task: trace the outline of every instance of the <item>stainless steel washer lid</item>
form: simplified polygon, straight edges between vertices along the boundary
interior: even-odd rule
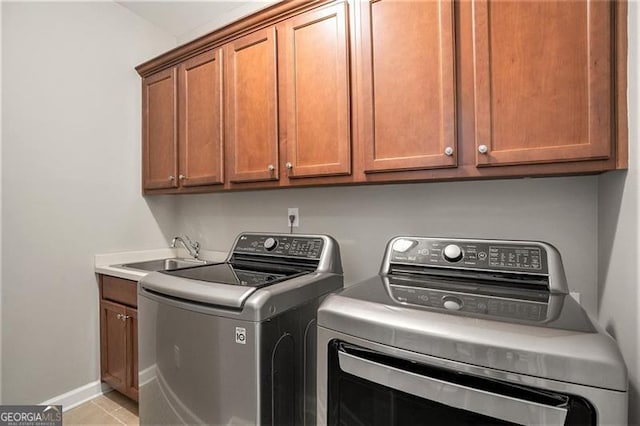
[[[144,296],[174,298],[172,302],[186,308],[214,314],[222,314],[254,320],[263,320],[280,312],[336,289],[342,287],[342,268],[338,243],[328,235],[241,233],[236,239],[229,256],[225,262],[169,271],[150,273],[139,281],[139,295]]]
[[[256,287],[236,286],[190,279],[184,278],[178,278],[158,272],[154,272],[146,276],[140,280],[140,285],[142,289],[150,292],[173,297],[185,300],[198,302],[206,304],[240,309],[250,295],[256,291]]]
[[[327,297],[320,307],[318,313],[318,326],[382,344],[423,354],[520,374],[620,391],[627,391],[627,371],[616,343],[595,324],[591,324],[591,332],[580,331],[573,327],[544,327],[455,315],[404,306],[393,301],[386,292],[382,277],[376,277]],[[568,296],[567,304],[577,303]]]

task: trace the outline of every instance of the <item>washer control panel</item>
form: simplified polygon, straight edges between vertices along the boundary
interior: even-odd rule
[[[272,235],[250,234],[242,234],[238,239],[233,250],[233,253],[266,255],[301,258],[308,259],[319,259],[321,255],[324,244],[323,238],[308,237],[293,235]]]
[[[406,238],[402,237],[394,240],[391,245],[390,262],[395,263],[413,264],[425,266],[450,267],[476,269],[535,273],[548,274],[547,253],[543,246],[532,243],[496,242],[477,240],[444,240],[428,238]]]
[[[448,311],[490,316],[503,318],[537,322],[545,320],[547,316],[547,303],[508,299],[447,291],[443,290],[390,284],[390,289],[393,299],[402,304],[412,305],[445,310]]]

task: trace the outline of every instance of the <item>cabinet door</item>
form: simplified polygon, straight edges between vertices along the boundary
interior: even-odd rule
[[[176,116],[176,72],[175,67],[143,79],[143,188],[148,189],[164,189],[177,187],[177,139]]]
[[[227,103],[226,132],[227,152],[226,157],[230,182],[246,182],[278,179],[278,142],[276,33],[274,28],[268,28],[245,36],[225,46],[225,58],[227,69]]]
[[[137,311],[136,309],[126,308],[126,339],[127,345],[126,354],[127,358],[126,367],[126,384],[127,388],[125,393],[129,396],[138,401],[138,334]]]
[[[475,0],[473,6],[476,143],[477,166],[518,164],[600,159],[609,157],[612,136],[611,26],[611,2],[598,0],[576,1],[553,0],[527,1],[495,1]]]
[[[425,169],[456,166],[457,162],[454,48],[453,3],[447,0],[421,0],[415,1],[376,0],[360,3],[362,54],[361,96],[362,128],[360,135],[365,155],[364,168],[365,172]]]
[[[179,130],[180,184],[185,187],[223,183],[223,110],[222,49],[216,49],[197,56],[181,64],[179,68]]]
[[[290,19],[284,25],[286,45],[286,68],[284,86],[286,94],[286,159],[289,178],[351,174],[350,108],[348,39],[345,2],[333,6],[303,14]]]
[[[123,318],[126,314],[124,306],[103,300],[99,303],[101,312],[100,319],[101,349],[101,376],[103,381],[107,383],[115,389],[123,392],[127,387],[126,383],[127,377],[127,329],[126,324]]]

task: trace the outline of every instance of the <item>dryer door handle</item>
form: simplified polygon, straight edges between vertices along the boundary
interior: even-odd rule
[[[552,406],[474,388],[418,374],[359,357],[342,351],[338,351],[339,363],[341,369],[345,372],[372,382],[425,399],[456,408],[506,421],[520,424],[551,425],[564,425],[567,414],[567,409],[560,407]]]

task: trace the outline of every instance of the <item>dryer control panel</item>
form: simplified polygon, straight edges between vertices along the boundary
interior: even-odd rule
[[[547,253],[545,247],[540,244],[525,242],[521,243],[509,241],[445,239],[398,237],[392,241],[390,247],[390,262],[425,266],[488,270],[548,274]]]

